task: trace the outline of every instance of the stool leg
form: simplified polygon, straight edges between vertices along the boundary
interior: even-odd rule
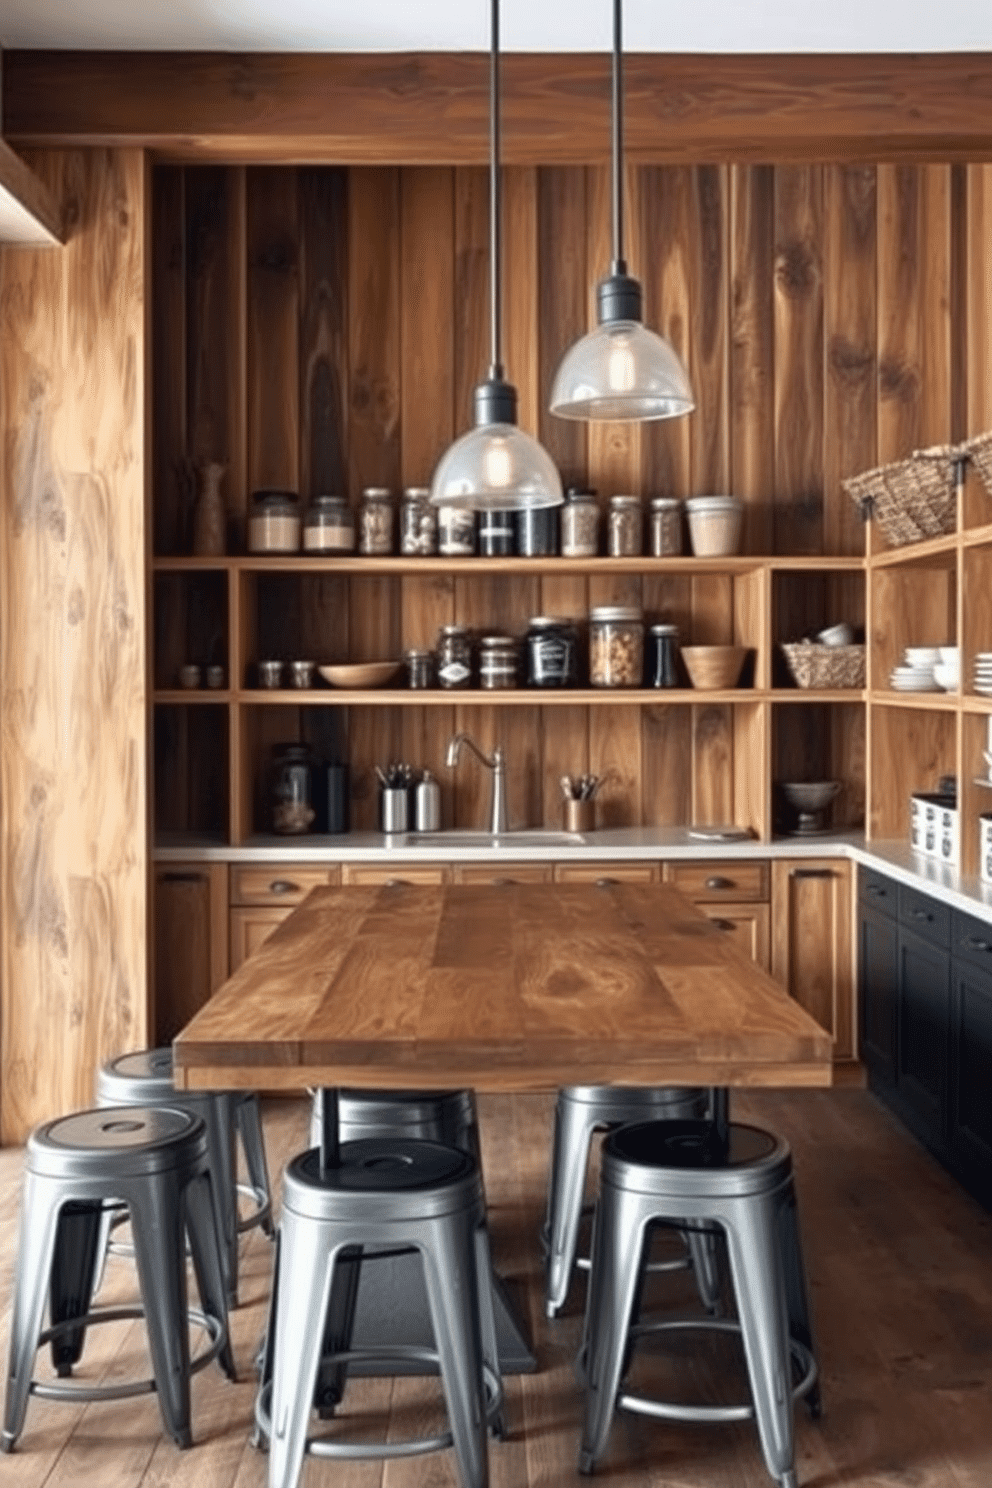
[[[319,1368],[314,1400],[322,1419],[329,1418],[343,1398],[348,1366],[341,1362],[323,1363],[323,1357],[350,1350],[352,1341],[355,1314],[362,1269],[362,1249],[358,1246],[343,1248],[337,1258],[325,1322],[321,1349],[322,1361]]]
[[[274,1239],[275,1231],[271,1209],[271,1191],[267,1166],[259,1099],[256,1094],[249,1094],[238,1101],[235,1113],[237,1128],[240,1135],[249,1181],[256,1193],[265,1196],[260,1222],[262,1230],[270,1239]]]
[[[585,1108],[579,1104],[559,1097],[556,1107],[553,1155],[548,1194],[547,1217],[549,1246],[545,1310],[548,1318],[554,1318],[566,1300],[573,1272],[593,1128]]]
[[[185,1216],[191,1254],[202,1308],[205,1314],[217,1319],[225,1329],[225,1340],[218,1354],[218,1363],[229,1379],[235,1381],[237,1377],[230,1339],[222,1263],[214,1221],[214,1206],[211,1192],[212,1180],[208,1173],[202,1173],[187,1185],[185,1193]]]
[[[693,1228],[692,1222],[687,1221],[684,1235],[690,1253],[695,1282],[700,1301],[711,1315],[718,1316],[721,1310],[721,1284],[716,1237],[711,1233]]]
[[[336,1256],[330,1248],[327,1228],[312,1220],[301,1219],[284,1209],[281,1220],[279,1294],[275,1307],[275,1342],[272,1356],[271,1431],[269,1446],[268,1488],[295,1488],[301,1471],[320,1356],[324,1320]]]
[[[507,1434],[502,1407],[503,1395],[491,1278],[493,1274],[490,1241],[484,1210],[478,1217],[475,1230],[476,1259],[483,1358],[498,1383],[499,1403],[490,1416],[489,1423],[493,1436],[503,1441]]]
[[[725,1218],[732,1277],[758,1431],[766,1466],[772,1478],[784,1488],[795,1484],[791,1359],[784,1280],[779,1261],[775,1195],[760,1199],[751,1198],[745,1206],[735,1205]]]
[[[779,1250],[784,1272],[790,1335],[806,1346],[815,1358],[816,1352],[807,1279],[801,1245],[795,1189],[791,1184],[782,1196],[778,1211]],[[819,1419],[822,1412],[822,1401],[819,1378],[805,1396],[805,1404],[812,1419]]]
[[[237,1307],[238,1263],[238,1236],[237,1225],[235,1133],[230,1104],[223,1097],[207,1101],[201,1111],[208,1129],[208,1151],[211,1170],[214,1207],[229,1307]]]
[[[265,1330],[256,1359],[259,1394],[272,1384],[275,1343],[276,1308],[279,1289],[280,1271],[281,1229],[276,1232],[273,1256],[273,1263]],[[255,1415],[250,1441],[253,1448],[264,1449],[267,1445],[268,1439]]]
[[[621,1192],[604,1183],[600,1194],[593,1234],[592,1256],[585,1324],[585,1356],[586,1396],[579,1469],[584,1474],[591,1473],[606,1445],[626,1357],[628,1334],[633,1317],[643,1263],[648,1217],[637,1195]]]
[[[4,1412],[4,1423],[0,1446],[3,1452],[10,1452],[23,1428],[34,1362],[37,1351],[54,1251],[60,1200],[59,1188],[27,1172],[24,1182],[12,1314]]]
[[[134,1250],[159,1406],[165,1430],[182,1450],[192,1445],[190,1422],[190,1388],[183,1202],[176,1174],[170,1173],[148,1178],[123,1195],[129,1202]]]
[[[489,1285],[489,1278],[478,1277],[476,1260],[475,1217],[470,1211],[423,1224],[421,1245],[427,1293],[453,1443],[459,1469],[461,1488],[488,1488],[488,1441],[482,1366],[482,1347],[479,1293],[480,1285]]]
[[[97,1264],[103,1206],[99,1200],[87,1201],[71,1201],[63,1206],[59,1216],[49,1288],[49,1316],[51,1324],[55,1325],[85,1316],[90,1310]],[[78,1327],[60,1334],[51,1341],[52,1362],[59,1377],[68,1377],[81,1356],[85,1339],[85,1327]]]

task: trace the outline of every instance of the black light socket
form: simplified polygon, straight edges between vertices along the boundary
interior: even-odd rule
[[[476,427],[498,423],[517,424],[517,393],[515,387],[497,377],[491,377],[474,388],[474,407]]]
[[[642,291],[640,281],[624,272],[614,272],[597,285],[597,302],[599,323],[603,325],[623,321],[642,321]]]

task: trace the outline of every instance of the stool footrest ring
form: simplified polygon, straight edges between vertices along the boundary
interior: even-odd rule
[[[49,1400],[95,1402],[131,1398],[156,1392],[155,1379],[149,1379],[100,1385],[61,1380],[57,1382],[32,1380],[28,1389],[32,1395]],[[145,1316],[145,1310],[138,1303],[121,1306],[95,1309],[87,1314],[58,1323],[42,1332],[38,1341],[39,1349],[64,1333],[105,1323],[138,1319]],[[186,1314],[190,1323],[208,1334],[208,1344],[190,1360],[190,1375],[197,1373],[216,1359],[226,1341],[227,1333],[221,1321],[195,1308],[189,1308]]]
[[[271,1218],[271,1200],[262,1188],[248,1184],[238,1183],[236,1187],[237,1194],[252,1203],[254,1207],[246,1216],[237,1218],[237,1232],[241,1234],[261,1225]]]
[[[661,1401],[621,1391],[617,1395],[616,1407],[660,1419],[684,1421],[700,1424],[738,1422],[754,1419],[754,1412],[752,1404],[728,1406],[701,1406]],[[650,1333],[685,1331],[716,1331],[740,1335],[740,1324],[732,1319],[701,1318],[697,1319],[676,1319],[639,1323],[630,1333],[639,1336]],[[803,1373],[791,1392],[793,1400],[803,1398],[818,1381],[818,1368],[811,1351],[796,1339],[790,1338],[790,1353]]]

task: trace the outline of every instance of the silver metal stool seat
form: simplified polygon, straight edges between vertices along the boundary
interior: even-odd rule
[[[650,1122],[617,1129],[604,1144],[585,1328],[586,1403],[579,1466],[587,1474],[605,1449],[615,1406],[666,1419],[718,1422],[755,1418],[767,1469],[780,1488],[796,1488],[792,1413],[794,1397],[805,1396],[811,1414],[819,1416],[820,1402],[807,1287],[800,1245],[790,1152],[786,1142],[758,1128],[732,1122],[723,1136],[715,1122]],[[684,1329],[734,1330],[741,1335],[752,1402],[737,1406],[694,1406],[658,1401],[625,1392],[623,1385],[636,1333]],[[659,1222],[716,1227],[725,1235],[738,1320],[695,1318],[632,1324],[637,1316],[643,1257],[649,1230]]]
[[[23,1428],[29,1394],[56,1400],[106,1400],[157,1391],[164,1428],[180,1447],[190,1446],[190,1375],[216,1357],[231,1380],[236,1377],[229,1339],[224,1281],[213,1212],[206,1128],[200,1118],[180,1109],[127,1107],[82,1112],[40,1126],[28,1139],[1,1448],[9,1453]],[[97,1323],[141,1316],[145,1318],[154,1379],[97,1385],[70,1381],[73,1366],[80,1361],[87,1329]],[[93,1309],[91,1297],[98,1238],[105,1200],[125,1203],[130,1217],[142,1305]],[[31,1379],[35,1354],[49,1342],[59,1381],[48,1383]],[[199,1293],[200,1310],[187,1307],[186,1244],[188,1238]],[[191,1362],[188,1330],[191,1322],[208,1333],[209,1345]],[[50,1327],[41,1331],[47,1298]]]
[[[357,1089],[343,1088],[338,1091],[338,1125],[340,1141],[393,1136],[438,1142],[459,1148],[480,1160],[477,1108],[473,1091],[466,1089],[447,1091]],[[311,1146],[320,1146],[322,1133],[322,1111],[319,1093],[313,1094],[309,1139]]]
[[[588,1269],[588,1258],[576,1256],[592,1137],[598,1131],[650,1120],[702,1118],[709,1113],[711,1093],[705,1088],[586,1086],[561,1087],[556,1102],[552,1156],[542,1240],[547,1260],[545,1309],[548,1318],[554,1318],[566,1302],[575,1268]],[[702,1299],[707,1306],[715,1308],[719,1285],[712,1248],[704,1236],[688,1235],[686,1241]],[[689,1265],[688,1259],[673,1264]]]
[[[488,1482],[487,1423],[500,1433],[502,1397],[490,1281],[491,1265],[482,1184],[476,1159],[460,1150],[432,1142],[387,1138],[342,1143],[339,1165],[321,1173],[319,1150],[311,1149],[292,1160],[285,1172],[278,1248],[265,1358],[256,1409],[259,1431],[269,1442],[269,1488],[296,1488],[305,1451],[318,1457],[383,1458],[454,1447],[463,1488],[485,1488]],[[349,1364],[409,1364],[415,1354],[417,1362],[439,1368],[448,1415],[448,1431],[423,1440],[367,1445],[309,1434],[319,1372],[326,1385],[328,1369],[337,1372],[337,1400],[341,1398]],[[433,1350],[383,1344],[367,1350],[352,1347],[357,1261],[366,1245],[416,1249],[421,1255],[435,1345]],[[324,1419],[331,1415],[326,1390],[320,1395]]]
[[[229,1305],[237,1306],[238,1258],[238,1235],[258,1225],[270,1236],[274,1236],[270,1190],[258,1098],[253,1092],[227,1091],[181,1091],[174,1088],[172,1049],[168,1047],[132,1052],[113,1059],[98,1071],[95,1097],[100,1107],[137,1104],[162,1105],[188,1110],[202,1118],[206,1124],[214,1186],[215,1207]],[[249,1183],[241,1185],[237,1182],[236,1138],[241,1142]],[[252,1210],[242,1219],[238,1214],[238,1194],[250,1200]],[[109,1221],[103,1235],[109,1236]]]

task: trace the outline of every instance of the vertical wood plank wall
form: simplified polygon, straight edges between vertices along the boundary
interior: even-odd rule
[[[40,155],[33,163],[69,214],[73,235],[64,250],[0,250],[0,585],[3,809],[0,869],[2,904],[2,1139],[17,1142],[41,1119],[91,1102],[94,1072],[101,1060],[147,1041],[146,910],[147,893],[145,561],[146,217],[148,179],[142,151],[92,151]]]

